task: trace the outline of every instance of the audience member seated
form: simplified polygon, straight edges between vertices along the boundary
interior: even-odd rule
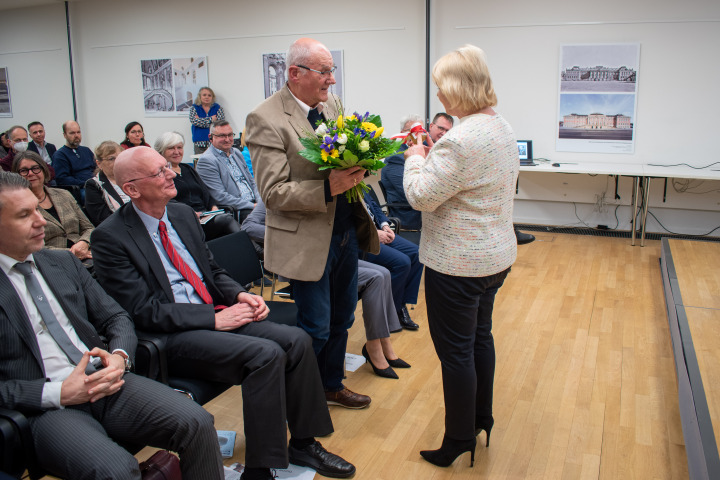
[[[75,185],[83,187],[86,181],[94,175],[96,165],[93,153],[88,147],[81,146],[82,136],[80,127],[78,123],[73,121],[68,121],[63,124],[63,135],[66,141],[66,145],[57,150],[52,159],[52,163],[56,173],[56,183],[59,185]]]
[[[0,164],[5,171],[10,171],[15,157],[18,153],[25,152],[28,148],[28,132],[24,127],[17,125],[12,127],[7,131],[9,148],[5,156],[0,160]],[[50,180],[55,171],[51,170],[51,175],[47,177]]]
[[[28,130],[29,134],[32,139],[28,144],[28,151],[32,151],[39,154],[48,165],[52,164],[52,157],[56,151],[55,145],[44,141],[46,133],[43,124],[38,121],[28,123]]]
[[[398,357],[394,350],[389,334],[402,330],[395,308],[392,293],[390,272],[382,266],[359,260],[358,265],[358,293],[361,297],[363,314],[367,343],[363,347],[362,352],[375,373],[380,376],[388,378],[398,378],[392,367],[401,368],[410,368],[408,364]],[[265,230],[266,208],[263,202],[259,200],[254,210],[245,220],[242,225],[242,229],[247,232],[249,237],[262,249],[264,245]]]
[[[412,208],[409,204],[404,191],[403,182],[405,159],[403,152],[408,148],[404,143],[397,153],[385,160],[386,165],[381,171],[381,179],[385,188],[386,200],[387,204],[396,204],[388,207],[391,215],[399,218],[403,230],[420,230],[422,226],[422,217],[420,212]],[[452,127],[454,122],[453,117],[441,111],[434,118],[427,129],[430,139],[429,144],[436,142]],[[403,132],[409,131],[411,125],[417,121],[417,115],[412,115],[403,119]]]
[[[7,131],[0,133],[0,159],[5,157],[11,147]]]
[[[222,107],[215,102],[215,95],[213,90],[208,87],[202,87],[199,92],[194,104],[190,107],[189,117],[192,133],[192,139],[194,146],[194,154],[202,154],[209,147],[209,139],[210,127],[212,123],[220,120],[224,120],[225,116]]]
[[[151,147],[145,140],[144,131],[142,125],[138,122],[134,121],[127,124],[125,128],[125,139],[121,142],[121,146],[123,150],[130,148],[140,146]]]
[[[176,201],[186,204],[193,208],[202,225],[206,240],[211,240],[240,230],[240,225],[230,213],[207,214],[203,215],[204,212],[217,211],[218,209],[208,189],[192,166],[183,162],[185,137],[176,132],[166,132],[159,137],[154,146],[156,150],[168,161],[176,175],[174,181],[177,192]]]
[[[233,129],[228,121],[222,120],[213,124],[210,128],[210,138],[211,144],[203,155],[199,158],[196,168],[198,173],[218,205],[229,206],[240,212],[239,219],[241,223],[250,212],[251,212],[260,197],[256,184],[245,163],[244,157],[238,149],[233,147],[234,137]]]
[[[15,155],[20,152],[27,150],[28,134],[24,127],[17,125],[12,127],[7,131],[8,141],[8,148],[4,157],[0,161],[3,171],[10,171]]]
[[[144,444],[179,452],[183,479],[224,479],[221,458],[212,416],[196,403],[166,386],[129,372],[137,345],[133,323],[128,315],[90,276],[77,260],[65,252],[42,250],[45,220],[37,209],[38,201],[28,188],[28,181],[15,174],[0,171],[0,290],[2,297],[0,322],[0,407],[20,411],[28,418],[39,466],[54,476],[71,479],[85,478],[140,479],[139,462],[117,443]],[[101,334],[108,345],[100,342]]]
[[[270,312],[262,297],[248,293],[215,263],[204,242],[201,228],[192,207],[170,200],[175,197],[174,173],[163,156],[151,149],[133,148],[121,153],[115,163],[116,179],[131,200],[100,225],[93,233],[97,277],[102,285],[130,314],[139,329],[167,334],[168,374],[242,385],[246,447],[244,479],[258,478],[271,479],[270,468],[286,468],[289,462],[311,467],[324,476],[350,477],[356,471],[354,466],[326,451],[313,437],[329,435],[333,430],[310,337],[299,328],[263,321]],[[288,426],[291,434],[289,448],[286,443]]]
[[[404,329],[415,330],[419,328],[418,324],[412,321],[406,306],[407,303],[413,304],[417,303],[419,288],[422,276],[423,264],[419,262],[418,246],[411,242],[395,234],[389,227],[389,220],[384,214],[379,206],[370,195],[366,194],[364,200],[367,208],[376,226],[381,245],[379,254],[367,253],[364,259],[372,263],[381,265],[390,271],[392,278],[393,297],[400,322]]]
[[[17,155],[13,163],[12,172],[19,174],[29,182],[31,191],[37,198],[41,213],[46,222],[44,239],[46,248],[53,249],[68,250],[80,260],[89,265],[92,256],[90,249],[90,237],[93,230],[93,225],[84,214],[71,193],[62,189],[50,188],[45,185],[49,173],[48,166],[36,152],[24,152]]]
[[[85,208],[89,218],[96,227],[122,205],[128,202],[129,198],[116,183],[114,173],[114,164],[117,157],[123,150],[120,145],[113,141],[103,141],[95,150],[95,157],[98,167],[97,174],[85,182]]]

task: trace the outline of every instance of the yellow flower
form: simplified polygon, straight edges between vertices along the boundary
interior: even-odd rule
[[[377,129],[377,132],[375,136],[377,137],[381,136],[384,130],[384,127],[381,127]]]
[[[372,132],[376,130],[377,128],[373,123],[367,122],[362,122],[361,127],[368,132]]]
[[[336,122],[337,128],[342,129],[343,127],[343,116],[341,115],[339,115]]]
[[[328,154],[323,150],[321,150],[321,157],[324,162],[327,162],[328,160]]]
[[[333,158],[339,158],[339,151],[337,149],[333,149],[333,150],[330,155]]]

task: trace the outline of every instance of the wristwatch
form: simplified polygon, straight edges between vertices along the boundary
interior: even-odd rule
[[[124,360],[125,368],[124,372],[130,372],[132,368],[132,363],[128,356],[121,350],[115,350],[112,354],[117,354],[121,356]]]

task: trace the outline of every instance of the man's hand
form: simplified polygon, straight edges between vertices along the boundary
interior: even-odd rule
[[[247,292],[242,292],[238,294],[237,299],[236,299],[238,303],[246,304],[252,307],[254,311],[255,316],[254,321],[260,321],[265,319],[268,315],[270,311],[264,300],[261,296],[252,294]]]
[[[243,326],[255,320],[255,315],[254,310],[250,305],[243,303],[237,303],[215,314],[215,330],[220,331],[231,331]]]
[[[392,242],[395,238],[395,233],[391,230],[389,226],[385,225],[382,230],[377,231],[379,239],[382,244],[388,244]]]
[[[69,376],[62,382],[60,403],[64,406],[81,404],[88,402],[94,402],[102,398],[113,394],[120,390],[124,382],[122,378],[124,371],[124,361],[122,361],[122,368],[119,369],[114,365],[116,361],[109,358],[105,359],[99,352],[103,352],[108,357],[115,357],[122,358],[118,355],[112,355],[108,352],[96,348],[92,350],[94,356],[100,356],[106,368],[87,376],[85,372],[91,354],[85,351],[81,360]]]
[[[92,258],[92,254],[90,250],[89,245],[87,242],[81,240],[70,247],[70,252],[74,254],[78,259],[83,260],[90,258]]]
[[[343,193],[351,188],[355,186],[363,180],[366,170],[360,167],[356,166],[344,170],[332,169],[329,176],[330,194],[333,196]]]

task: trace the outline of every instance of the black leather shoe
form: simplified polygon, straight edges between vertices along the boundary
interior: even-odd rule
[[[536,240],[535,239],[534,235],[521,232],[515,228],[515,232],[517,240],[517,244],[519,245],[523,245],[531,243]]]
[[[413,322],[406,307],[404,305],[401,310],[397,312],[400,323],[403,328],[410,330],[418,330],[419,326],[417,323]]]
[[[337,455],[329,452],[316,440],[314,443],[302,449],[296,449],[291,444],[288,448],[289,462],[295,465],[310,467],[323,476],[337,478],[348,478],[354,476],[356,467]]]

